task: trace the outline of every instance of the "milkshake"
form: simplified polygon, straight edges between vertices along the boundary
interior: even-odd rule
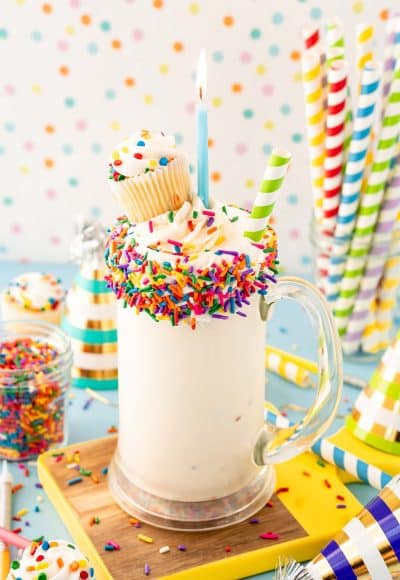
[[[175,529],[209,529],[226,525],[244,519],[261,508],[272,494],[274,487],[274,470],[265,463],[280,461],[280,446],[269,454],[268,444],[273,437],[264,426],[265,334],[266,302],[272,302],[284,294],[307,304],[318,301],[313,290],[303,289],[304,284],[298,281],[276,295],[277,242],[275,232],[268,225],[256,242],[247,236],[249,213],[243,209],[213,200],[205,208],[197,194],[192,194],[178,206],[135,223],[125,215],[119,218],[109,235],[105,257],[109,271],[106,280],[118,299],[118,353],[120,418],[118,446],[109,471],[110,490],[117,502],[129,512],[152,524]],[[302,430],[299,426],[284,453],[285,457],[299,453],[296,441]],[[325,394],[332,410],[338,395],[328,388]],[[320,305],[313,304],[311,315],[319,325]],[[308,432],[308,437],[322,427],[317,420]],[[323,310],[321,318],[328,316]]]
[[[268,229],[262,243],[254,244],[242,234],[246,223],[247,211],[219,204],[206,211],[196,195],[171,216],[164,214],[153,219],[150,231],[148,222],[132,225],[122,220],[111,234],[107,251],[107,262],[110,269],[109,283],[120,298],[118,311],[120,403],[122,409],[118,452],[124,459],[124,467],[131,481],[153,494],[179,501],[202,501],[235,493],[252,479],[260,469],[252,460],[252,451],[259,432],[263,428],[264,370],[263,354],[265,326],[259,314],[259,299],[273,282],[276,258],[276,239],[272,229]]]

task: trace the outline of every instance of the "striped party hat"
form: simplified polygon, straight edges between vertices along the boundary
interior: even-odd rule
[[[354,435],[367,444],[387,453],[400,455],[400,331],[384,354],[380,364],[373,374],[367,386],[360,394],[357,399],[350,415],[346,420],[346,426]]]
[[[304,566],[293,561],[279,566],[276,576],[277,580],[316,580],[351,579],[360,578],[376,580],[390,580],[399,576],[400,572],[400,476],[396,475],[378,495],[365,506],[358,516],[352,519],[327,545],[310,563]]]
[[[73,286],[68,293],[66,301],[66,315],[63,322],[63,328],[70,335],[73,353],[72,385],[81,388],[91,388],[95,390],[116,389],[118,385],[117,354],[117,309],[115,296],[108,287],[104,277],[106,273],[106,269],[103,258],[103,252],[105,236],[105,229],[97,222],[85,222],[80,227],[72,248],[73,258],[80,263],[80,269],[75,279]]]

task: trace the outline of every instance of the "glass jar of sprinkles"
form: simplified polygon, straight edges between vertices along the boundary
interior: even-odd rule
[[[71,346],[68,337],[56,326],[43,322],[19,321],[0,322],[0,456],[9,460],[23,460],[35,457],[52,447],[62,445],[66,439],[66,427],[67,391],[69,386],[72,360]]]

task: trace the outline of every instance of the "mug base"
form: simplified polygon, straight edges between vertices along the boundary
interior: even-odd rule
[[[230,495],[211,500],[194,502],[172,501],[149,493],[135,485],[126,477],[120,464],[117,452],[113,457],[109,467],[108,478],[109,489],[114,500],[125,512],[145,523],[164,529],[179,531],[202,531],[213,530],[227,527],[245,520],[257,513],[271,497],[275,488],[275,471],[272,466],[264,467],[250,483],[238,491]]]

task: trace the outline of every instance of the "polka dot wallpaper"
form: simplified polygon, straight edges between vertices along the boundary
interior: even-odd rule
[[[200,48],[205,47],[208,56],[209,152],[211,190],[214,196],[250,207],[264,169],[266,158],[275,144],[292,150],[293,164],[275,212],[275,223],[279,233],[281,261],[290,270],[300,272],[309,269],[310,257],[308,234],[311,200],[300,67],[301,27],[311,24],[324,26],[327,19],[337,16],[344,19],[349,53],[354,53],[354,26],[359,21],[374,21],[382,45],[385,18],[399,0],[376,1],[328,0],[111,0],[1,0],[0,25],[0,259],[37,260],[67,260],[74,219],[80,214],[96,217],[110,225],[119,210],[111,196],[107,180],[107,162],[112,146],[133,131],[142,128],[161,129],[175,134],[177,142],[189,155],[195,185],[195,69]]]

